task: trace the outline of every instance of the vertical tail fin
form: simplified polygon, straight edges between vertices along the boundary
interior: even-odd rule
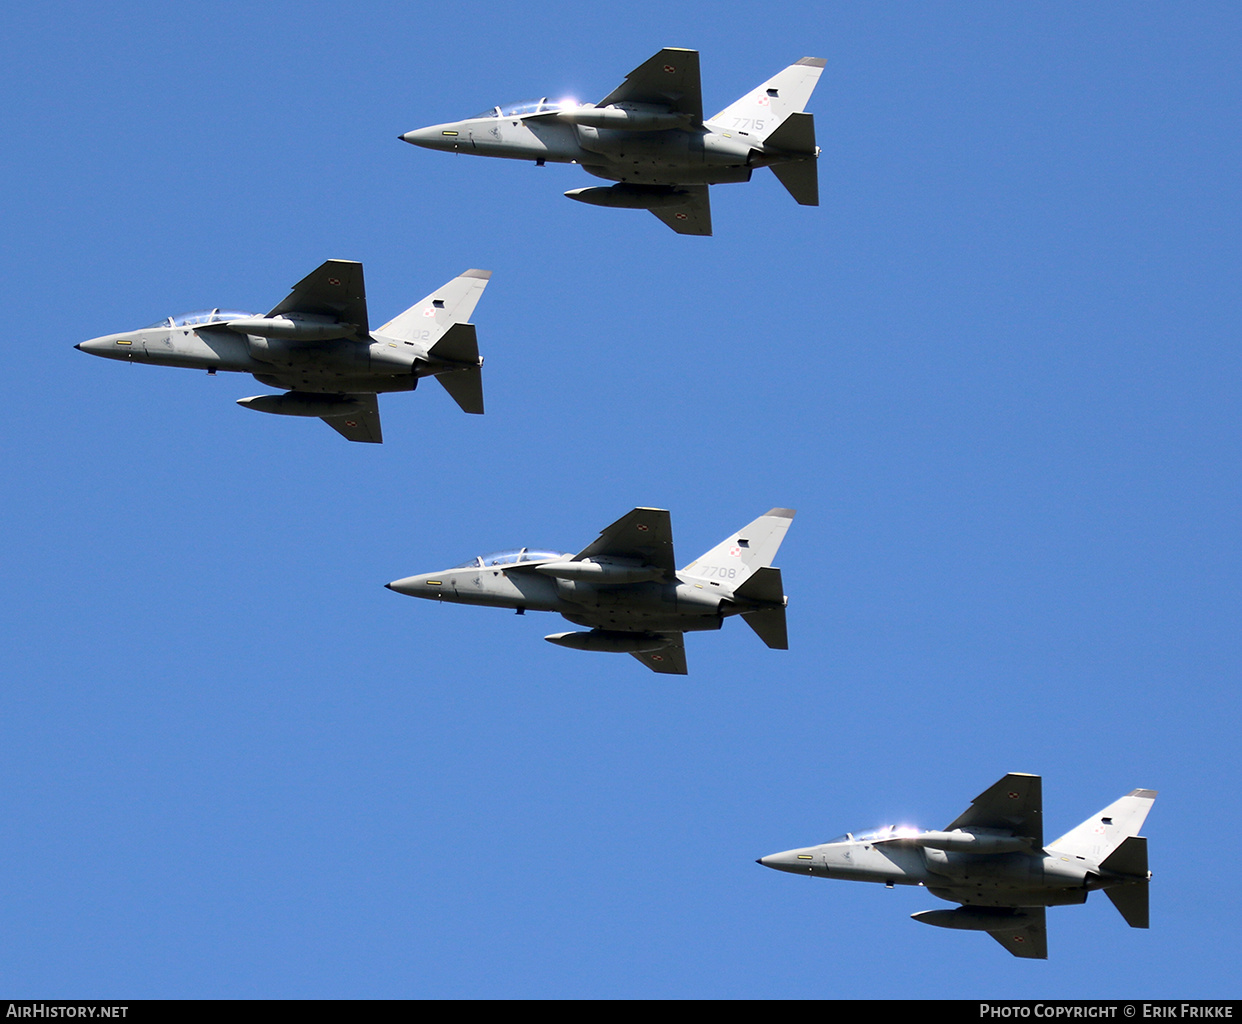
[[[773,508],[689,564],[682,570],[682,574],[710,580],[735,591],[759,569],[770,566],[782,542],[795,513],[792,509]]]
[[[470,269],[450,281],[372,333],[394,340],[413,342],[429,350],[455,324],[468,321],[491,276],[491,271]]]
[[[484,410],[481,372],[475,327],[468,321],[491,277],[491,270],[469,269],[375,331],[376,336],[420,346],[431,359],[431,371],[461,408],[467,413],[482,414]]]
[[[818,82],[827,61],[820,58],[804,57],[742,97],[708,120],[726,130],[744,131],[762,141],[792,114],[803,110]]]
[[[1047,849],[1080,857],[1096,865],[1102,865],[1128,838],[1137,836],[1157,795],[1155,790],[1136,789],[1108,806],[1049,845]]]

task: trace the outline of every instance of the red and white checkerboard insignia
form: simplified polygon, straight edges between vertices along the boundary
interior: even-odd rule
[[[435,315],[435,311],[434,307],[426,307],[423,312],[424,317],[432,317]]]
[[[650,528],[646,525],[641,523],[636,525],[636,529],[643,532],[647,532]]]
[[[1019,793],[1015,791],[1009,791],[1007,795],[1011,799],[1019,799]]]
[[[353,420],[346,420],[345,423],[346,426],[352,428],[357,427],[357,421]]]
[[[674,73],[676,70],[675,66],[667,64],[663,67],[664,72],[669,73]]]
[[[336,278],[329,278],[328,281],[329,285],[338,286],[341,284],[340,279]]]
[[[676,219],[684,221],[688,219],[688,215],[684,213],[676,213]]]
[[[735,545],[730,551],[730,555],[734,557],[740,557],[741,553],[741,548]]]

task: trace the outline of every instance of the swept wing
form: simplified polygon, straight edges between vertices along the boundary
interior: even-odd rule
[[[668,634],[669,642],[668,646],[652,651],[632,652],[632,656],[657,673],[687,675],[688,671],[684,646],[684,633]]]
[[[712,226],[709,193],[709,187],[705,185],[683,185],[678,189],[688,194],[684,204],[676,206],[663,206],[651,208],[650,212],[677,233],[692,235],[712,235]]]
[[[675,576],[675,566],[670,517],[667,510],[640,507],[633,510],[603,530],[598,539],[573,557],[575,561],[589,558],[610,557],[638,560],[663,570],[668,577]]]
[[[628,74],[624,82],[600,101],[596,106],[603,107],[611,104],[632,103],[667,106],[671,112],[685,114],[696,125],[702,124],[703,118],[699,56],[698,51],[678,48],[664,48]]]
[[[355,325],[358,340],[369,340],[369,327],[362,264],[354,261],[329,260],[296,284],[288,296],[266,315],[272,317],[296,313],[334,317],[343,323]]]
[[[946,827],[945,832],[957,829],[984,828],[1008,831],[1015,835],[1031,839],[1035,848],[1043,849],[1042,814],[1042,778],[1037,775],[1010,773],[974,799],[970,807]]]
[[[1043,907],[1036,908],[1024,908],[1021,916],[1011,925],[987,931],[989,935],[1008,950],[1013,955],[1020,958],[1047,959],[1047,944],[1046,913]]]
[[[377,394],[359,394],[352,396],[361,405],[360,409],[345,416],[321,417],[324,422],[350,441],[372,443],[382,443],[382,435]]]

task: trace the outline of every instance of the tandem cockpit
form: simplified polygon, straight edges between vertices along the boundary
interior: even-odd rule
[[[829,840],[824,845],[828,845],[844,843],[864,843],[905,838],[919,835],[922,830],[918,828],[909,826],[886,825],[857,833],[847,833]]]
[[[573,99],[554,100],[545,97],[538,99],[520,101],[506,105],[493,107],[475,114],[472,119],[482,119],[491,117],[502,118],[518,118],[534,114],[549,113],[576,108],[580,105]]]
[[[537,562],[572,558],[574,554],[540,549],[521,548],[495,552],[479,556],[453,567],[455,569],[509,565],[521,562]]]
[[[217,309],[199,310],[165,318],[149,325],[145,329],[167,327],[171,328],[180,327],[196,328],[216,323],[226,323],[233,320],[256,317],[262,315],[246,311],[215,308]]]

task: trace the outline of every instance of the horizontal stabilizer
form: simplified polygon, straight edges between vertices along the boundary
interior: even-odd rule
[[[1143,881],[1108,887],[1103,891],[1130,927],[1146,929],[1149,927],[1149,882]]]
[[[793,112],[765,139],[765,149],[778,149],[789,153],[809,156],[813,157],[817,155],[813,115],[805,112]]]
[[[819,206],[818,173],[816,159],[818,152],[815,142],[813,114],[794,112],[765,141],[765,150],[777,149],[796,158],[785,162],[777,162],[770,165],[774,174],[800,205]]]
[[[764,566],[759,568],[734,591],[734,596],[742,600],[784,605],[785,598],[780,568]]]
[[[770,649],[789,650],[785,608],[764,609],[743,613],[742,618]]]
[[[474,414],[484,414],[484,407],[481,368],[476,365],[448,371],[438,374],[436,378],[464,412]]]
[[[780,182],[800,205],[819,206],[818,171],[816,163],[810,159],[786,163],[771,164],[771,169]]]
[[[453,323],[443,335],[428,351],[428,355],[434,358],[452,362],[459,362],[477,365],[479,357],[476,327],[469,323]]]
[[[1146,838],[1139,836],[1129,836],[1099,865],[1101,871],[1144,878],[1148,876],[1147,845]]]

